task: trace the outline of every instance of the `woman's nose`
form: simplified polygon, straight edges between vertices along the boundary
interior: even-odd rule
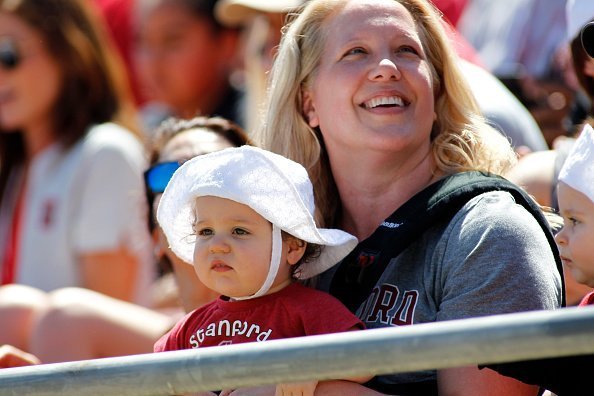
[[[387,58],[382,58],[377,64],[370,72],[369,79],[376,81],[381,81],[398,80],[402,77],[400,71],[395,62]]]

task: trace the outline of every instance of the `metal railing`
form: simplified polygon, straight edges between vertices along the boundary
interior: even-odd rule
[[[537,358],[587,354],[594,354],[594,306],[559,310],[521,313],[381,329],[217,347],[44,365],[0,370],[0,395],[165,395],[316,379],[327,379],[455,367],[488,363],[506,362]]]

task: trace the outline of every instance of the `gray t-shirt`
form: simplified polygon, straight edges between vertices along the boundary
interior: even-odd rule
[[[471,200],[446,224],[437,224],[395,258],[392,258],[367,300],[356,311],[369,329],[466,318],[523,311],[553,309],[560,307],[562,299],[561,279],[549,244],[541,228],[533,216],[523,207],[515,202],[511,194],[500,191],[493,191],[478,196]],[[407,383],[435,380],[436,371],[427,371],[384,376],[376,379],[383,383]],[[332,274],[326,272],[319,285],[328,285]],[[374,237],[382,238],[376,233]]]

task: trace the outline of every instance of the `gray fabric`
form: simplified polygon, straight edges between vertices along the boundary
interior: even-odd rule
[[[506,192],[489,192],[475,198],[465,205],[448,224],[437,225],[425,233],[423,237],[391,261],[377,283],[371,296],[356,312],[369,328],[378,328],[409,323],[414,324],[540,309],[555,309],[561,305],[561,280],[547,240],[536,220]],[[381,377],[380,381],[386,383],[406,383],[435,379],[435,372],[415,372]],[[325,274],[320,285],[326,285],[331,274]],[[375,302],[379,293],[380,303]]]

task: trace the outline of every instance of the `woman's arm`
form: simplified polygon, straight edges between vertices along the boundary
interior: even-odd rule
[[[497,374],[496,372],[487,368],[480,370],[475,366],[456,368],[440,370],[437,375],[438,391],[440,396],[494,396],[503,395],[526,396],[533,396],[538,394],[539,387],[528,385],[514,379]]]
[[[137,296],[139,266],[137,257],[131,254],[124,248],[113,251],[107,251],[85,254],[80,257],[81,267],[81,286],[124,301],[133,301]]]

